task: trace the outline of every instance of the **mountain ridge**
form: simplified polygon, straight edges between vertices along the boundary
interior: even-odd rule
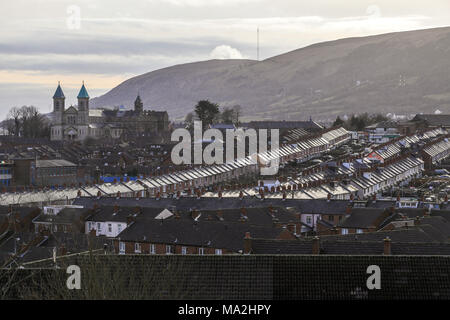
[[[181,120],[187,112],[192,111],[196,102],[206,98],[223,106],[241,105],[244,119],[304,120],[313,115],[316,119],[331,120],[340,115],[362,112],[372,112],[411,114],[420,112],[429,113],[438,109],[444,112],[450,112],[450,58],[450,27],[436,28],[339,39],[314,44],[260,61],[250,60],[209,60],[177,65],[149,72],[126,80],[105,94],[91,100],[94,107],[109,107],[122,104],[131,107],[139,91],[145,106],[155,110],[167,110],[171,118]]]

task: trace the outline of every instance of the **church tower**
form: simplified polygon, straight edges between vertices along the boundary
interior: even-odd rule
[[[58,86],[54,94],[53,99],[53,107],[54,119],[55,123],[61,124],[63,121],[63,116],[65,109],[65,97],[59,82],[58,81]]]
[[[135,113],[140,114],[143,112],[143,104],[139,95],[139,93],[134,103],[134,109]]]
[[[78,108],[79,124],[87,124],[89,120],[89,98],[90,98],[83,82],[82,86],[77,97],[78,101]]]

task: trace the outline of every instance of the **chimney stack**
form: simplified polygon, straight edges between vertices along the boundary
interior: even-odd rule
[[[252,239],[249,231],[245,233],[244,242],[244,254],[250,254],[252,249]]]
[[[66,255],[67,253],[67,248],[66,250],[65,246],[63,242],[60,247],[60,253],[58,253],[62,256]]]
[[[319,255],[320,253],[320,238],[317,236],[315,236],[312,241],[312,254],[315,255]]]
[[[386,237],[384,240],[384,255],[391,255],[391,241],[389,237]]]
[[[420,217],[418,216],[416,216],[414,223],[414,225],[420,225]]]
[[[135,217],[132,215],[128,215],[127,218],[127,226],[129,226],[135,221]]]

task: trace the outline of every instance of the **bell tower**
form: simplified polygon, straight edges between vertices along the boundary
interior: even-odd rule
[[[53,107],[54,119],[56,123],[62,123],[64,111],[65,111],[65,97],[62,89],[60,85],[60,82],[58,82],[58,86],[54,94],[53,99]]]
[[[79,123],[81,124],[85,124],[88,122],[89,116],[89,98],[90,98],[83,82],[82,86],[77,97],[78,101],[78,105]]]
[[[143,110],[143,104],[139,95],[139,93],[134,103],[134,110],[137,114],[141,114]]]

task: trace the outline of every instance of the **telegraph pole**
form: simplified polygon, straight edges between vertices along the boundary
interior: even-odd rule
[[[260,53],[259,50],[260,52],[259,43],[259,27],[257,27],[257,61],[261,60],[260,59],[259,57]]]

